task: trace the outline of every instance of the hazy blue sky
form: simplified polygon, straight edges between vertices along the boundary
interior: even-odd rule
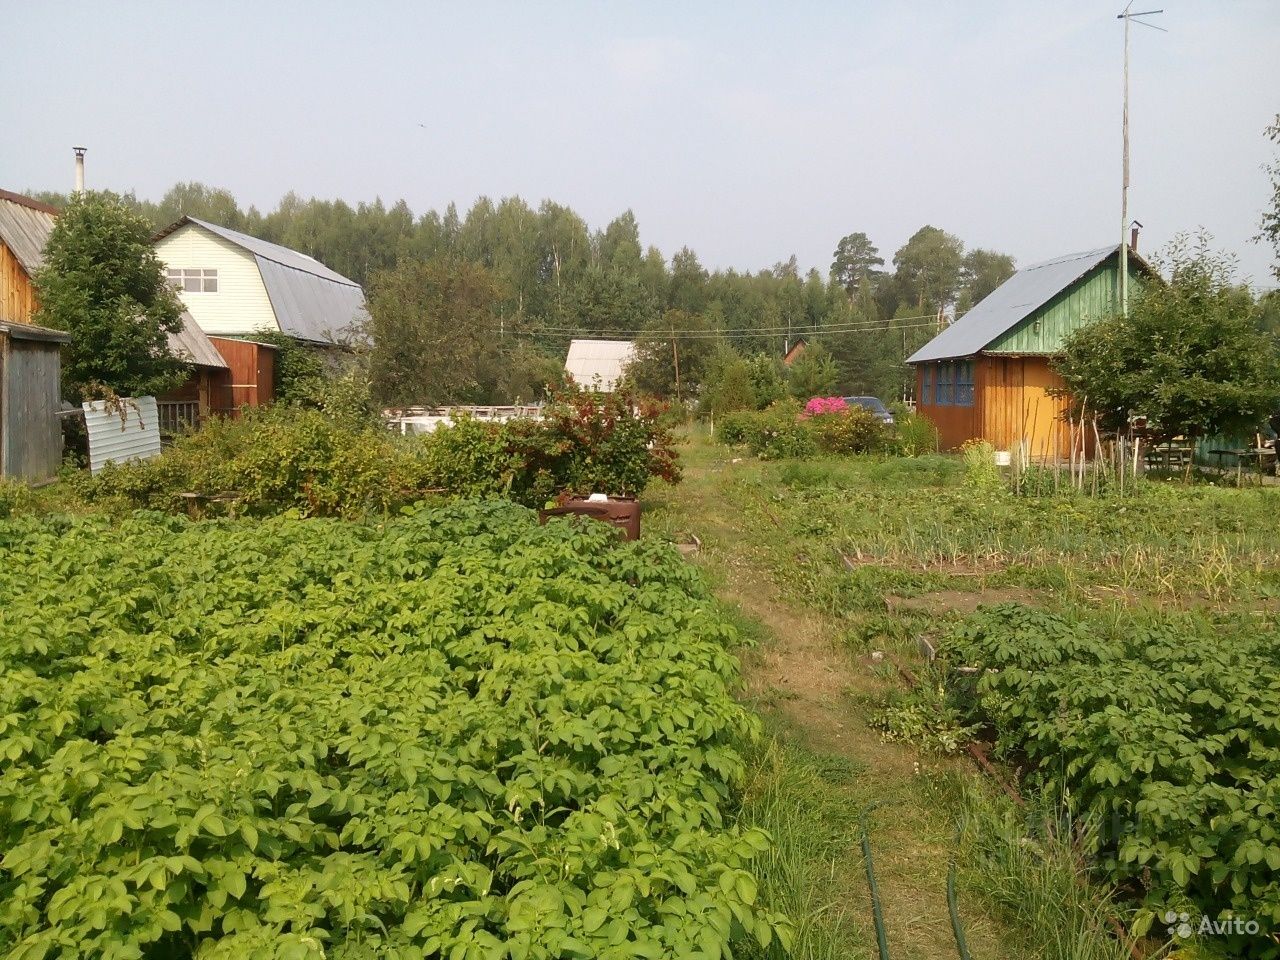
[[[454,200],[463,212],[478,195],[550,198],[571,205],[596,228],[629,206],[639,218],[643,239],[669,254],[686,243],[710,266],[760,268],[795,253],[803,266],[827,267],[837,238],[856,229],[868,232],[887,257],[919,226],[931,222],[976,245],[1009,251],[1022,263],[1111,242],[1119,235],[1121,1],[930,3],[400,3],[360,2],[76,3],[0,0],[0,22],[10,40],[0,61],[0,187],[69,188],[72,144],[88,144],[88,183],[157,198],[173,181],[193,179],[228,188],[243,202],[269,209],[286,190],[352,201],[405,198],[416,212]],[[1267,284],[1268,251],[1250,242],[1268,194],[1263,129],[1280,108],[1280,0],[1163,0],[1165,34],[1135,26],[1132,92],[1133,170],[1131,213],[1146,224],[1147,251],[1181,230],[1206,227],[1256,281]]]

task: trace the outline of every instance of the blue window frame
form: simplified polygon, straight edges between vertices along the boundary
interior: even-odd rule
[[[957,374],[955,390],[955,405],[973,407],[974,399],[973,363],[968,359],[957,364]]]
[[[931,406],[934,402],[933,383],[934,372],[932,364],[926,363],[921,365],[921,392],[920,403]]]
[[[936,405],[947,406],[954,404],[954,386],[955,366],[952,362],[948,361],[938,364],[936,394]]]

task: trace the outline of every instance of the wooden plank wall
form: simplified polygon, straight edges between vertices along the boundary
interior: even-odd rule
[[[212,409],[214,413],[235,416],[242,407],[267,405],[272,401],[274,394],[274,349],[253,342],[219,337],[210,337],[210,341],[228,363],[230,370],[228,377],[220,377],[213,389]]]
[[[24,269],[5,244],[0,241],[0,319],[29,324],[36,307],[36,299],[33,286]]]
[[[61,464],[63,447],[60,415],[60,345],[54,342],[18,340],[0,334],[0,394],[0,473],[36,482],[43,481],[55,475]]]
[[[1060,418],[1067,406],[1065,398],[1053,396],[1051,392],[1066,387],[1061,378],[1050,369],[1048,357],[1006,357],[980,356],[975,379],[975,390],[979,393],[981,414],[981,435],[998,450],[1013,450],[1024,441],[1031,459],[1040,461],[1069,456],[1069,431]]]

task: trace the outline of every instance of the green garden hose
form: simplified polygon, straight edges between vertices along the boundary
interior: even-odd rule
[[[870,842],[866,822],[867,815],[871,808],[867,808],[861,815],[862,837],[861,843],[869,889],[871,897],[879,960],[890,960],[881,902],[875,877]]]
[[[953,933],[959,954],[960,960],[971,960],[959,915],[956,892],[956,864],[954,858],[949,865],[947,880],[947,898],[951,924]]]

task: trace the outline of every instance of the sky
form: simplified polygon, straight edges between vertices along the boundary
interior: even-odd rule
[[[41,2],[0,0],[0,21],[14,38],[0,60],[0,188],[69,190],[73,144],[87,145],[87,185],[158,199],[176,180],[202,180],[266,211],[287,191],[349,201],[406,199],[415,212],[512,195],[567,203],[597,229],[629,207],[639,220],[642,241],[671,254],[687,244],[708,267],[757,270],[796,255],[802,268],[827,269],[840,236],[866,232],[887,259],[920,225],[933,224],[976,246],[1012,253],[1021,265],[1119,239],[1123,30],[1118,1],[712,2],[399,3],[383,2]],[[1255,285],[1273,287],[1270,250],[1252,241],[1271,190],[1263,165],[1276,155],[1262,133],[1280,108],[1280,0],[1163,0],[1162,31],[1132,27],[1130,215],[1145,224],[1140,247],[1150,253],[1181,231],[1207,229]]]

